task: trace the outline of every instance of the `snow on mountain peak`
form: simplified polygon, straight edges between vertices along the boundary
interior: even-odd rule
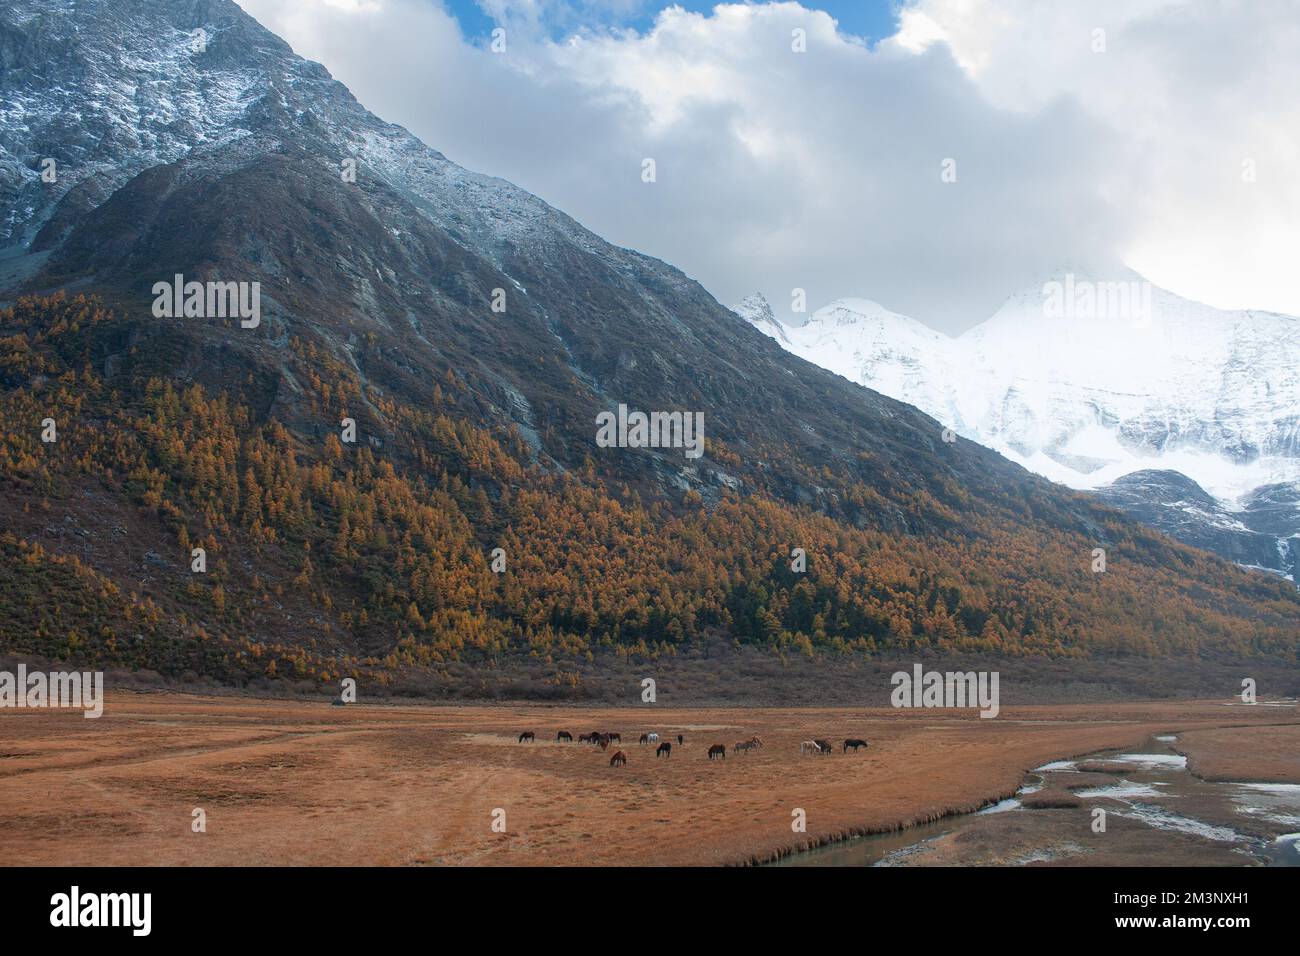
[[[817,311],[803,327],[789,329],[788,350],[848,379],[915,406],[960,433],[1053,480],[1079,489],[1097,489],[1133,472],[1167,468],[1188,476],[1231,510],[1264,485],[1300,482],[1300,318],[1270,313],[1220,310],[1171,294],[1128,271],[1106,281],[1085,272],[1062,272],[1010,296],[991,318],[953,339],[867,299],[841,299]]]
[[[789,343],[786,327],[777,320],[768,300],[760,293],[754,293],[742,299],[742,301],[732,309],[738,315],[754,326],[760,331],[785,345]]]

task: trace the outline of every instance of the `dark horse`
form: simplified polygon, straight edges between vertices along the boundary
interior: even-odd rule
[[[592,742],[592,734],[580,734],[578,738],[578,743],[585,743]]]
[[[684,745],[684,735],[679,734],[677,738],[677,743],[678,741],[679,746]]]
[[[529,741],[531,742],[535,740],[535,734],[532,732],[524,732],[519,735],[518,742],[523,743],[521,742]]]
[[[603,734],[599,734],[596,741],[599,745],[602,751],[608,748],[610,741],[609,735]]]
[[[621,744],[621,736],[619,733],[615,733],[611,732],[607,736],[610,742],[616,742]]]
[[[851,747],[856,752],[861,747],[870,747],[867,741],[860,739],[845,739],[842,752],[846,753]]]
[[[820,754],[825,755],[829,755],[833,754],[833,748],[829,741],[822,739],[817,739],[814,741],[820,749]]]
[[[725,760],[726,748],[724,744],[715,744],[709,748],[708,757],[711,761],[716,756],[718,756]]]
[[[666,756],[670,757],[672,746],[670,742],[662,742],[656,750],[656,757],[662,756]]]
[[[639,742],[641,744],[647,744],[649,737],[647,733],[643,733],[640,737]]]
[[[557,734],[556,741],[566,741],[573,742],[573,737],[569,732],[561,731]]]
[[[627,761],[625,755],[620,749],[611,757],[610,764],[611,767],[618,766],[625,766]]]

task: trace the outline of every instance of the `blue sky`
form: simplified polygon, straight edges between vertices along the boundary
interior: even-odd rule
[[[658,12],[668,6],[680,6],[690,11],[708,13],[720,0],[548,0],[554,12],[550,19],[553,36],[559,36],[579,28],[628,27],[644,32],[651,27]],[[893,34],[896,29],[899,0],[803,0],[806,7],[827,12],[837,20],[841,31],[874,42]],[[439,0],[456,17],[467,38],[487,38],[495,24],[493,17],[487,12],[495,4],[482,0]]]

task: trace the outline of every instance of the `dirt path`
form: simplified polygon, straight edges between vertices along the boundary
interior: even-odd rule
[[[1229,706],[1218,702],[1139,703],[1006,709],[994,721],[952,711],[669,709],[615,710],[532,706],[392,707],[160,695],[112,695],[99,721],[62,711],[0,711],[0,840],[8,864],[126,865],[179,864],[491,865],[496,864],[720,864],[762,859],[821,839],[898,826],[977,806],[1015,791],[1025,770],[1052,760],[1141,743],[1152,733],[1184,732],[1192,766],[1241,779],[1300,781],[1300,717],[1293,708]],[[598,747],[553,742],[557,730],[584,733],[597,728],[622,732],[628,766],[613,770]],[[859,754],[800,757],[799,742],[810,737],[864,737],[872,746]],[[636,738],[650,729],[675,742],[672,757],[659,759]],[[733,756],[731,745],[754,734],[764,738],[763,750]],[[807,833],[791,832],[792,811],[806,812]],[[206,833],[190,830],[195,807],[206,812]],[[724,762],[705,758],[711,743],[728,745]],[[538,743],[517,744],[521,730],[536,730]],[[505,833],[491,829],[496,810],[504,811]]]

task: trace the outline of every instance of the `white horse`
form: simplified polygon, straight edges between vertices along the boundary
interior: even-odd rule
[[[813,740],[805,740],[800,745],[800,754],[810,753],[817,754],[821,753],[821,747]]]
[[[653,744],[658,743],[660,739],[658,733],[649,733],[647,736],[648,743]]]

